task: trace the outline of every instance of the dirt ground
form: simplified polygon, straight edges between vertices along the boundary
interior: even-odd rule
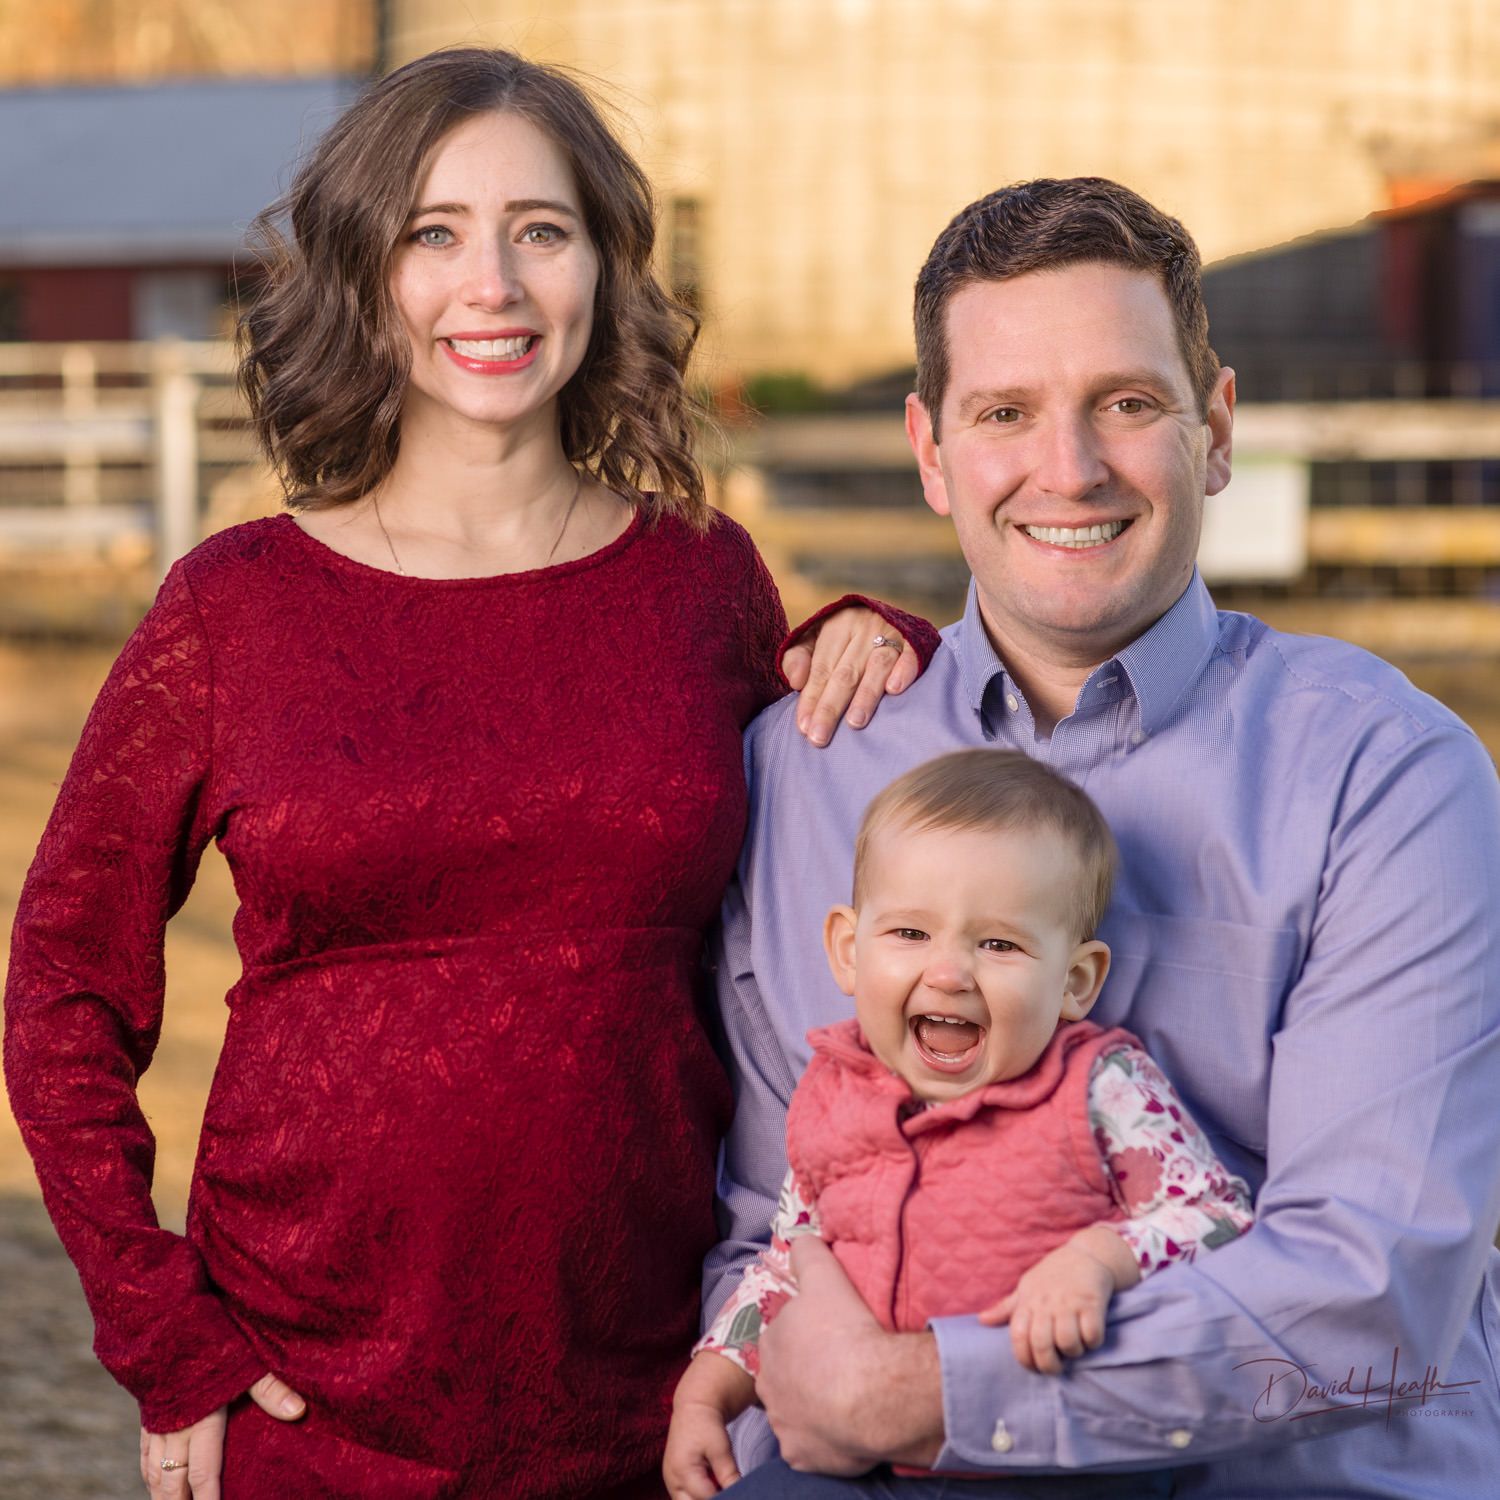
[[[38,1495],[51,1500],[117,1500],[142,1494],[135,1465],[138,1426],[134,1404],[93,1361],[92,1327],[76,1276],[56,1240],[8,1108],[0,1101],[0,1496]],[[160,1049],[141,1086],[142,1105],[158,1136],[156,1198],[162,1223],[180,1229],[202,1111],[227,1016],[222,997],[239,975],[229,931],[235,902],[226,867],[210,850],[191,899],[168,932],[166,1022]],[[0,644],[0,940],[8,936],[18,891],[89,703],[109,665],[111,653],[97,648]],[[1409,674],[1474,724],[1494,754],[1500,754],[1500,666],[1446,663],[1408,666]]]

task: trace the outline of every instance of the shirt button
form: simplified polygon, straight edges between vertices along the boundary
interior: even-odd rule
[[[1012,713],[1017,713],[1019,710],[1019,700],[1015,694],[1011,693],[1006,696],[1005,701],[1007,709]]]
[[[1168,1442],[1171,1447],[1178,1450],[1186,1449],[1192,1441],[1192,1434],[1188,1429],[1180,1428],[1171,1432],[1168,1436]]]
[[[1145,742],[1147,735],[1143,730],[1137,729],[1130,735],[1130,741],[1132,745],[1138,746]]]
[[[1003,1420],[998,1420],[991,1438],[991,1446],[994,1451],[1001,1453],[1007,1453],[1013,1448],[1014,1439],[1009,1433]]]

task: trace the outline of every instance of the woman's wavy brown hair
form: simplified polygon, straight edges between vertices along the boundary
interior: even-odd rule
[[[600,264],[592,337],[582,363],[558,397],[564,454],[610,488],[705,528],[710,515],[692,445],[699,409],[685,390],[683,373],[698,334],[698,318],[664,291],[653,270],[654,206],[649,182],[581,87],[563,73],[502,50],[450,49],[423,56],[371,85],[322,138],[284,198],[268,207],[253,224],[263,281],[239,324],[240,380],[258,436],[293,508],[328,508],[364,496],[389,473],[399,447],[399,421],[411,360],[409,341],[389,291],[392,262],[432,156],[449,131],[476,114],[502,110],[529,120],[557,144],[571,167]]]

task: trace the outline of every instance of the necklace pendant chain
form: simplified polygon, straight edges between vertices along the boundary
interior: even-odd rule
[[[377,524],[384,538],[397,573],[405,577],[405,570],[401,563],[389,533],[381,516],[378,501],[378,493],[372,491],[371,500]]]
[[[575,483],[558,533],[548,553],[543,567],[551,563],[567,529],[577,504],[581,491],[583,476],[582,470],[574,467]],[[386,543],[396,572],[402,576],[407,576],[388,530],[381,515],[378,498],[378,492],[372,491],[370,498],[377,525]]]

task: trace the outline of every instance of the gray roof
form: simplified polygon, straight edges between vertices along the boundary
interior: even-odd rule
[[[363,81],[345,76],[289,79],[214,78],[135,86],[53,88],[0,91],[0,265],[88,265],[229,259],[242,247],[249,220],[288,186],[295,163],[352,99]]]

